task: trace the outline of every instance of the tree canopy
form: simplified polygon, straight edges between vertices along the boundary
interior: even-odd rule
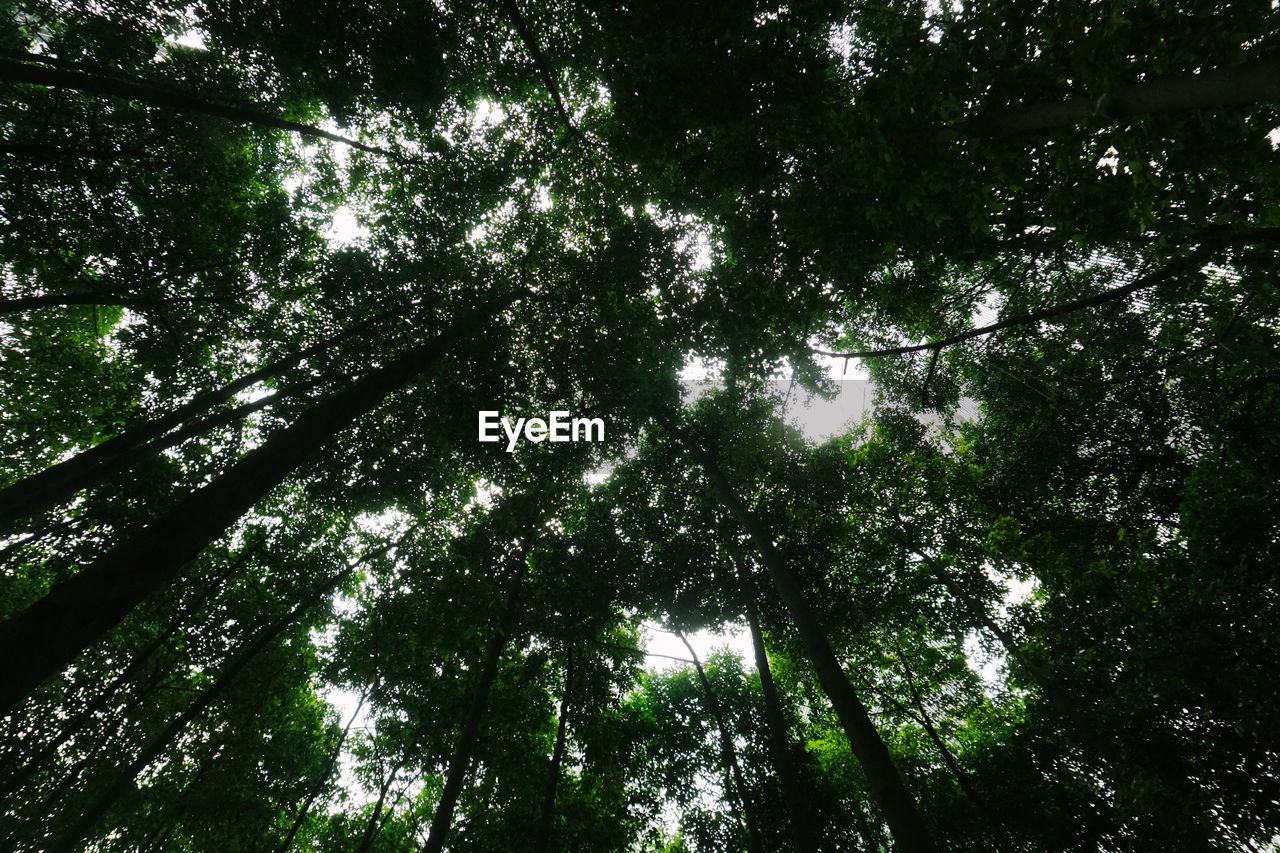
[[[689,851],[1280,851],[1280,357],[1280,12],[1267,0],[1143,2],[681,0],[549,2],[10,0],[0,4],[0,847],[3,851]],[[850,366],[872,377],[877,404],[830,436],[799,428],[792,393],[830,397]],[[713,389],[691,389],[694,365],[711,366]],[[510,424],[481,441],[485,412]],[[740,636],[708,653],[693,638]],[[583,420],[558,436],[555,417]]]

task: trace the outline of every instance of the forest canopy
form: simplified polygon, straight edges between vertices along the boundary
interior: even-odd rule
[[[548,2],[8,0],[0,15],[0,851],[471,851],[707,853],[714,851],[1280,851],[1280,358],[1280,11],[1271,0],[675,1]],[[875,406],[831,435],[798,429],[793,396],[825,396],[854,368],[875,384]],[[560,416],[601,424],[588,440],[538,440]],[[695,367],[716,381],[692,394]]]

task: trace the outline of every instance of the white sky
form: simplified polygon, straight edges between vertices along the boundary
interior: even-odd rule
[[[704,663],[712,652],[725,647],[744,660],[748,671],[754,669],[755,661],[749,630],[743,625],[728,625],[720,632],[705,630],[687,635],[700,661]],[[645,668],[651,671],[661,671],[679,668],[688,665],[668,658],[674,657],[689,660],[688,651],[676,635],[665,630],[656,623],[644,622],[642,636],[643,647],[646,651],[667,657],[652,656],[646,659]]]

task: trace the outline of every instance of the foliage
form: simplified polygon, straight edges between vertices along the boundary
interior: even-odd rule
[[[1280,439],[1276,10],[1264,2],[904,2],[374,3],[0,2],[0,606],[0,848],[13,850],[898,851],[1276,850],[1280,833],[1277,554]],[[779,373],[820,394],[831,363],[865,364],[879,390],[876,410],[834,437],[807,438],[770,385]],[[558,410],[605,421],[604,443],[487,444],[475,440],[478,411],[537,418]],[[722,632],[735,625],[767,653],[665,660],[643,640],[651,631]],[[689,396],[678,380],[698,362],[722,367],[716,389]]]

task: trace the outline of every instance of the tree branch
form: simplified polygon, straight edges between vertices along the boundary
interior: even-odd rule
[[[151,299],[134,297],[119,293],[77,293],[75,294],[56,294],[8,299],[0,299],[0,315],[21,312],[46,307],[83,305],[104,306],[118,306],[132,308],[153,308],[180,302],[215,302],[226,301],[223,297],[198,296],[184,297],[168,297],[161,299]]]
[[[23,62],[0,56],[0,80],[74,90],[92,94],[113,96],[179,111],[199,113],[232,120],[240,123],[270,127],[339,143],[364,151],[397,160],[405,159],[402,155],[306,124],[292,121],[252,108],[216,103],[188,92],[156,84],[141,78],[120,78],[61,67],[47,67],[34,64],[43,58],[33,55],[22,55]]]
[[[1280,57],[1268,57],[1239,67],[1165,77],[1123,85],[1097,98],[1079,98],[1024,106],[960,122],[952,127],[965,135],[997,139],[1052,130],[1082,122],[1094,117],[1109,120],[1116,120],[1136,115],[1231,107],[1254,102],[1280,100]]]
[[[815,354],[845,359],[860,358],[873,358],[932,350],[937,351],[949,346],[1002,330],[1032,323],[1104,304],[1158,284],[1198,264],[1207,255],[1207,249],[1202,248],[1183,258],[1173,261],[1160,270],[1138,278],[1128,284],[1091,296],[1020,315],[985,326],[927,343],[874,350],[847,352],[835,352],[818,349],[810,350]]]
[[[514,0],[500,0],[502,6],[531,57],[562,121],[573,136],[581,142],[585,142],[582,132],[573,123],[567,111],[552,69],[533,32]]]

